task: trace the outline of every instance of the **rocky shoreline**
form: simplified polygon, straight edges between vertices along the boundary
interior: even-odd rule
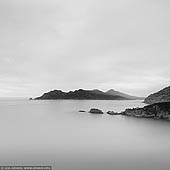
[[[112,115],[119,115],[130,116],[138,118],[148,118],[157,119],[170,120],[170,102],[166,102],[162,103],[157,103],[150,105],[145,106],[142,108],[133,108],[131,109],[129,108],[124,111],[119,113],[119,112],[110,111],[106,112],[107,114]],[[103,114],[105,113],[101,110],[93,108],[93,109],[90,110],[89,113],[94,114]],[[81,112],[80,110],[79,112]]]
[[[164,103],[158,103],[146,106],[142,108],[140,108],[126,109],[125,111],[121,112],[121,115],[131,116],[139,118],[148,118],[161,119],[170,120],[170,102],[166,102]]]

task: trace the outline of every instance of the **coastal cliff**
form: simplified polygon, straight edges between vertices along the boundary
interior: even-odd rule
[[[144,103],[151,104],[165,102],[170,102],[170,86],[168,87],[167,87],[157,92],[150,95],[146,98],[145,97]]]

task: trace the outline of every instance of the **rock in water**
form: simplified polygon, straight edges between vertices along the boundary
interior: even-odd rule
[[[87,111],[81,110],[78,111],[81,112],[85,112]]]
[[[95,108],[92,108],[89,112],[89,113],[96,114],[104,114],[103,111]]]
[[[119,115],[121,114],[113,111],[108,111],[107,114],[112,115]]]

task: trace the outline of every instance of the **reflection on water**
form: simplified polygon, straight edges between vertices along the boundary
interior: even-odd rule
[[[169,143],[170,139],[170,123],[167,121],[154,120],[148,119],[140,119],[122,116],[111,116],[106,114],[102,115],[94,115],[87,113],[79,113],[78,110],[89,110],[93,107],[99,108],[106,112],[107,110],[121,111],[128,107],[136,107],[145,105],[140,101],[85,101],[74,100],[40,101],[28,101],[24,100],[16,101],[4,101],[0,100],[0,132],[1,136],[0,149],[0,156],[1,164],[6,165],[52,165],[53,169],[60,170],[131,170],[168,170],[170,166],[170,147]]]

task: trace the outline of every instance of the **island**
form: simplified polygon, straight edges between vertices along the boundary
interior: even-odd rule
[[[60,90],[55,90],[45,93],[41,96],[40,97],[36,97],[35,100],[54,100],[61,99],[84,100],[136,100],[141,99],[141,98],[133,96],[127,95],[127,94],[116,91],[113,91],[113,89],[109,90],[110,91],[104,92],[103,91],[96,89],[92,90],[88,90],[81,89],[73,91],[65,92],[64,92]]]

